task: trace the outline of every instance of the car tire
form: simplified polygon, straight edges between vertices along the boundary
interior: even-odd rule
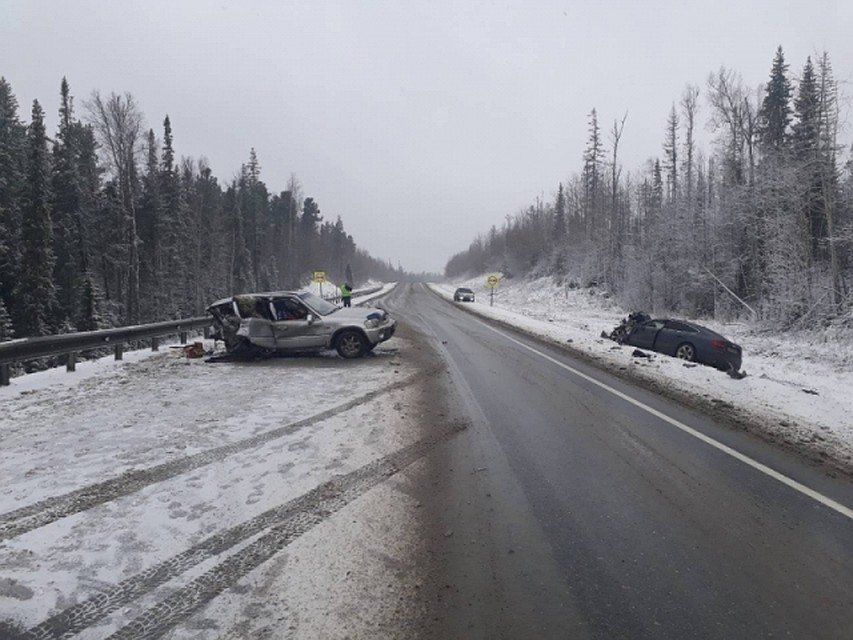
[[[335,348],[339,355],[346,359],[358,358],[364,355],[367,351],[367,341],[363,334],[355,330],[345,330],[337,337]]]
[[[686,342],[681,344],[676,348],[675,355],[677,358],[685,360],[691,362],[695,361],[696,357],[696,351],[694,345]]]

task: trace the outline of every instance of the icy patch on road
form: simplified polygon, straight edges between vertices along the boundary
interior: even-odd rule
[[[551,278],[527,280],[503,280],[496,290],[494,307],[489,306],[489,294],[484,277],[453,284],[430,284],[431,289],[450,301],[457,286],[469,287],[476,292],[477,303],[459,303],[481,316],[496,319],[529,333],[583,352],[603,363],[715,403],[727,403],[739,410],[757,418],[785,440],[808,445],[849,467],[853,458],[853,335],[840,329],[809,333],[772,333],[738,323],[726,324],[704,320],[698,321],[741,345],[744,350],[743,370],[749,374],[744,380],[735,380],[709,367],[686,365],[682,361],[657,353],[649,360],[631,357],[635,347],[621,346],[600,337],[602,331],[610,332],[628,312],[605,293],[595,288],[573,289],[555,285]]]

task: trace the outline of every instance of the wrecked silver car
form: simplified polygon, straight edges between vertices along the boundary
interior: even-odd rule
[[[341,308],[309,292],[301,291],[244,294],[219,300],[208,307],[207,311],[213,316],[217,332],[215,337],[224,341],[229,353],[239,356],[273,353],[293,353],[335,349],[342,358],[355,358],[367,354],[379,343],[392,338],[397,324],[384,310],[373,308]]]

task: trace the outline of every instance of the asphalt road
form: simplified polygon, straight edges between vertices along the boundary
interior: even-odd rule
[[[535,638],[853,638],[853,519],[831,507],[832,502],[853,508],[853,488],[847,479],[835,478],[764,442],[642,390],[573,359],[563,350],[488,324],[430,293],[423,285],[399,287],[382,303],[403,322],[422,333],[445,361],[449,381],[434,401],[467,418],[471,426],[433,455],[432,476],[423,478],[420,493],[431,529],[430,635],[437,637]],[[775,470],[813,492],[811,496],[780,481],[755,465]],[[747,462],[701,439],[703,435],[747,457]],[[673,426],[673,419],[696,433]]]

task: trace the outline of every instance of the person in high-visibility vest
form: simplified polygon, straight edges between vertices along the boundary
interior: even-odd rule
[[[344,307],[351,307],[351,300],[352,290],[351,286],[347,283],[346,283],[341,286],[341,297]]]

